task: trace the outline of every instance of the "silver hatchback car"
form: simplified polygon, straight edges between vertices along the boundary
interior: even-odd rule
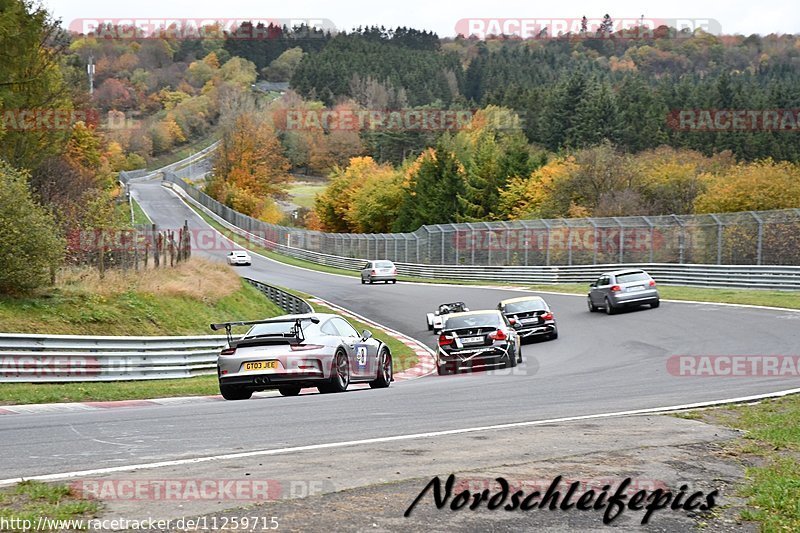
[[[660,304],[660,297],[654,280],[646,271],[638,269],[629,269],[610,272],[603,274],[594,282],[590,286],[587,300],[589,311],[593,312],[603,307],[607,314],[613,314],[621,308],[631,306],[649,305],[653,308],[657,308]]]
[[[397,279],[397,269],[393,262],[386,260],[376,260],[372,261],[368,261],[361,269],[361,284],[369,283],[371,284],[377,281],[383,281],[386,283],[396,283]]]

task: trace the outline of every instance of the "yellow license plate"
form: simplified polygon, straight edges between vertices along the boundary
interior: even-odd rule
[[[278,361],[256,361],[254,362],[245,362],[243,366],[244,371],[258,371],[278,368]]]

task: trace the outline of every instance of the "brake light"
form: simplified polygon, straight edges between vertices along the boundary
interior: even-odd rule
[[[547,313],[542,316],[543,321],[544,320],[552,320],[554,316],[553,315],[552,313]]]
[[[376,275],[377,274],[376,270],[373,269],[371,272],[372,275]]]
[[[439,346],[446,346],[452,344],[454,337],[450,335],[442,334],[439,337],[438,342]]]
[[[650,280],[649,285],[651,287],[652,287],[656,286],[656,282],[654,280]]]
[[[290,345],[291,350],[294,351],[306,351],[320,349],[324,347],[322,345],[308,344],[304,345],[296,344],[294,345]]]
[[[393,274],[395,274],[396,276],[397,272],[397,268],[395,268],[397,267],[393,268]]]
[[[493,340],[498,340],[502,341],[507,339],[507,336],[503,330],[499,329],[498,330],[494,332],[489,334],[489,338]]]
[[[610,289],[611,292],[617,292],[621,291],[621,287],[618,285],[613,285]]]
[[[220,355],[225,356],[234,355],[236,351],[236,347],[230,348],[231,347],[223,349],[220,353]]]

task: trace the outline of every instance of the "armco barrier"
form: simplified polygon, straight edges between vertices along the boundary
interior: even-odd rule
[[[589,283],[597,278],[601,273],[622,268],[641,268],[647,270],[660,284],[730,288],[750,288],[792,290],[800,290],[800,266],[679,264],[675,263],[614,263],[589,265],[518,266],[443,265],[395,262],[399,274],[418,278],[469,281],[486,281],[521,284]],[[255,243],[282,254],[314,263],[354,271],[361,269],[367,259],[337,256],[298,248],[266,239],[232,224],[198,202],[182,186],[172,188],[229,229]]]
[[[215,374],[218,352],[226,345],[226,337],[221,335],[193,336],[139,336],[91,336],[0,333],[0,382],[60,382],[145,380],[183,378],[206,374]],[[288,313],[303,313],[314,311],[307,302],[278,288],[252,280],[247,280]]]

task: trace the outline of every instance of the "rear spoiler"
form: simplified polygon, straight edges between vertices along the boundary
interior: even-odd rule
[[[271,323],[287,323],[294,322],[293,330],[292,332],[299,340],[303,340],[302,323],[303,320],[308,320],[315,324],[319,323],[320,319],[315,316],[301,318],[287,319],[278,318],[253,321],[243,321],[219,323],[213,323],[209,326],[214,332],[224,328],[226,332],[227,338],[229,345],[232,341],[231,327],[248,326]]]

